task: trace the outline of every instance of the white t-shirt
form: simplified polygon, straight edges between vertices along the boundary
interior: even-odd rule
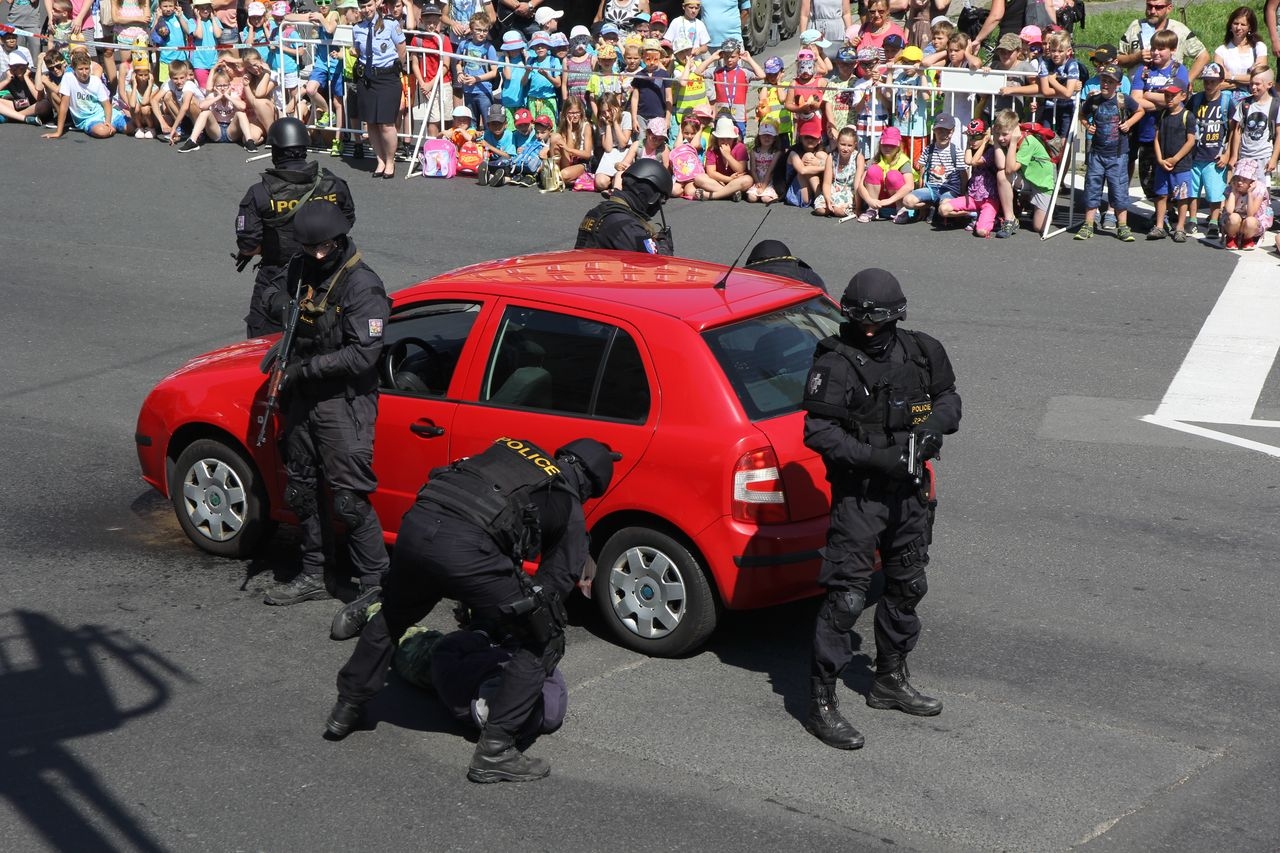
[[[180,91],[176,88],[174,81],[170,80],[164,84],[169,94],[173,96],[176,102],[181,103],[182,99],[190,92],[194,100],[198,101],[205,98],[205,93],[193,79],[188,79]]]
[[[1267,49],[1264,42],[1259,41],[1253,48],[1242,52],[1234,46],[1221,45],[1214,51],[1214,60],[1222,66],[1227,76],[1232,77],[1247,75],[1252,67],[1260,61],[1265,61],[1267,54]]]
[[[103,113],[102,102],[110,100],[110,94],[100,77],[91,76],[87,84],[81,84],[69,68],[63,76],[58,90],[62,96],[69,99],[69,114],[79,120]]]
[[[674,44],[679,38],[687,39],[695,47],[710,44],[710,35],[704,23],[699,19],[690,20],[682,15],[670,22],[664,37]]]

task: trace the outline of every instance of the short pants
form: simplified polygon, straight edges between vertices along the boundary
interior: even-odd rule
[[[1155,184],[1154,188],[1156,197],[1167,196],[1172,200],[1179,201],[1190,199],[1193,179],[1191,170],[1175,172],[1170,172],[1157,165],[1155,172]]]
[[[1219,204],[1225,199],[1227,189],[1226,176],[1226,169],[1218,167],[1215,161],[1197,162],[1192,163],[1191,176],[1190,198],[1195,199],[1201,197],[1202,191],[1209,204]]]
[[[911,193],[922,203],[931,205],[935,205],[946,199],[951,199],[956,197],[955,193],[944,187],[926,185],[915,189]]]
[[[320,93],[341,98],[344,94],[344,81],[340,70],[331,69],[323,63],[317,62],[313,67],[308,79],[319,84]]]

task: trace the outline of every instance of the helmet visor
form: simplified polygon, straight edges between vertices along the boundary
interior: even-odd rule
[[[853,322],[864,325],[877,325],[887,323],[901,318],[905,313],[906,303],[890,306],[880,306],[871,300],[860,303],[842,305],[842,312]]]

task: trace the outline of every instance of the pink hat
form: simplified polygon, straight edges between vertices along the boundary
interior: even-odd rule
[[[1030,44],[1041,44],[1043,40],[1042,32],[1040,28],[1034,25],[1028,25],[1023,27],[1019,33],[1019,38],[1024,41]]]
[[[884,130],[880,138],[880,144],[883,146],[896,146],[901,145],[902,141],[901,131],[895,127],[889,127]]]
[[[1241,159],[1235,168],[1233,174],[1233,178],[1239,178],[1251,180],[1257,180],[1259,176],[1260,170],[1258,161]]]
[[[647,132],[658,136],[666,136],[668,131],[668,124],[666,119],[661,117],[656,117],[649,120],[646,125]]]
[[[696,116],[702,118],[713,118],[715,114],[711,107],[705,103],[700,103],[692,108],[691,112]]]
[[[276,0],[278,1],[271,4],[271,12],[273,16],[283,17],[290,13],[290,9],[289,4],[283,0]]]

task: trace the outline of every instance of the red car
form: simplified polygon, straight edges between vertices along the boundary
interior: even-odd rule
[[[382,381],[374,462],[380,486],[373,499],[390,543],[430,469],[480,450],[502,435],[528,439],[549,450],[585,434],[622,453],[609,492],[585,507],[598,569],[593,595],[612,632],[623,644],[652,655],[675,655],[695,649],[712,633],[721,609],[757,608],[816,594],[815,576],[827,525],[829,495],[821,459],[802,444],[801,394],[817,340],[836,332],[841,319],[837,305],[820,290],[782,278],[691,260],[602,251],[577,251],[520,257],[461,268],[395,294],[380,368]],[[293,520],[281,499],[285,478],[275,441],[254,447],[266,386],[259,364],[271,338],[238,343],[193,359],[160,382],[142,405],[135,437],[144,480],[171,498],[183,530],[202,549],[220,555],[244,557],[280,522]]]

